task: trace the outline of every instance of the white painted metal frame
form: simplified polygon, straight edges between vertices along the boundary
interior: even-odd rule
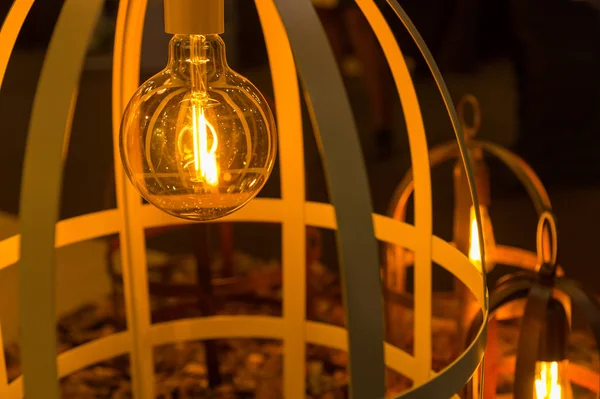
[[[305,337],[300,332],[304,329],[306,310],[306,266],[305,183],[302,116],[301,111],[301,97],[296,77],[297,73],[293,55],[285,33],[285,29],[273,2],[268,0],[257,0],[256,5],[263,28],[271,69],[274,92],[287,94],[275,96],[278,128],[281,133],[279,137],[279,161],[281,177],[282,221],[283,314],[284,326],[283,346],[285,355],[283,368],[284,376],[283,392],[293,392],[297,394],[306,392],[305,379],[296,377],[303,375],[305,360]]]
[[[119,136],[121,117],[129,100],[139,85],[139,79],[142,39],[147,0],[122,0],[119,5],[116,28],[113,61],[112,115],[113,121],[113,140],[117,202],[117,209],[121,223],[119,230],[124,290],[128,330],[130,331],[131,349],[130,359],[132,379],[132,394],[138,398],[154,398],[154,371],[153,350],[147,332],[151,323],[144,229],[141,220],[141,197],[125,176],[123,167],[120,163]]]
[[[236,337],[251,337],[283,339],[286,328],[281,319],[272,317],[243,316],[239,317],[217,317],[181,320],[152,325],[146,333],[149,345],[154,346],[201,339]],[[69,350],[58,357],[58,376],[62,377],[105,359],[132,352],[131,331],[126,331]],[[121,224],[117,209],[95,213],[61,221],[57,225],[56,244],[57,248],[78,242],[117,233]],[[440,264],[469,287],[474,287],[472,291],[479,305],[484,306],[486,302],[480,274],[461,253],[448,243],[434,236],[432,243],[432,261]],[[373,219],[377,239],[391,244],[402,245],[411,250],[417,248],[415,227],[406,223],[400,223],[388,217],[374,214]],[[225,219],[230,222],[254,222],[263,221],[282,223],[285,217],[283,204],[280,200],[268,199],[257,199],[241,210]],[[303,337],[303,342],[322,345],[341,350],[347,350],[346,332],[341,328],[312,322],[304,322],[301,330],[293,332]],[[305,202],[303,208],[305,225],[336,230],[337,224],[333,206],[321,203]],[[416,357],[390,345],[385,344],[386,365],[411,379],[416,377],[419,362]],[[184,220],[174,218],[148,205],[144,205],[141,212],[144,228],[189,223]],[[16,236],[0,242],[0,269],[12,266],[19,256],[20,237]],[[20,377],[9,385],[7,399],[23,398],[23,382]],[[303,362],[292,367],[303,370]],[[293,374],[292,380],[303,380]]]
[[[22,232],[19,281],[19,308],[21,339],[21,361],[28,376],[29,396],[36,398],[58,399],[57,365],[56,360],[55,261],[55,227],[58,217],[62,179],[63,154],[73,114],[73,99],[76,94],[85,58],[88,43],[102,9],[103,0],[92,0],[84,2],[70,0],[65,2],[55,28],[41,72],[33,105],[28,135],[21,188],[20,209],[20,224]]]
[[[78,85],[89,35],[101,10],[102,0],[66,0],[49,48],[36,95],[26,157],[21,210],[22,235],[0,241],[0,269],[19,263],[21,271],[21,301],[23,364],[25,376],[7,385],[5,365],[0,364],[0,396],[15,399],[21,397],[59,399],[57,379],[97,362],[123,354],[131,355],[133,395],[138,398],[154,398],[153,346],[190,340],[232,337],[256,337],[281,339],[284,346],[284,393],[291,398],[304,397],[305,343],[312,343],[344,350],[356,346],[356,319],[349,321],[350,335],[342,328],[305,321],[305,227],[310,226],[341,230],[340,246],[345,254],[349,246],[358,246],[360,255],[370,257],[376,239],[402,246],[416,252],[416,284],[415,356],[380,341],[380,326],[368,326],[369,335],[360,341],[373,353],[373,360],[385,356],[386,365],[414,380],[414,388],[402,397],[413,398],[450,397],[474,374],[481,361],[485,342],[485,324],[461,358],[437,376],[431,370],[431,261],[445,267],[471,290],[487,319],[487,301],[484,276],[455,247],[432,235],[431,188],[426,138],[416,92],[401,52],[389,28],[373,0],[356,0],[370,22],[389,62],[406,116],[415,182],[416,226],[371,213],[369,201],[358,204],[355,212],[366,230],[348,230],[353,223],[347,212],[351,200],[334,196],[335,206],[305,201],[302,141],[301,99],[296,77],[298,64],[312,106],[314,127],[321,135],[325,160],[340,158],[331,149],[331,123],[321,118],[323,97],[314,86],[315,78],[298,45],[298,14],[310,18],[310,0],[256,0],[271,64],[280,135],[282,199],[258,199],[225,220],[241,222],[270,222],[283,224],[283,318],[252,316],[189,319],[151,325],[148,298],[144,235],[144,228],[185,223],[142,203],[140,197],[124,177],[115,144],[117,208],[58,222],[63,149],[68,139]],[[128,330],[63,352],[56,362],[53,276],[55,248],[115,233],[120,234]],[[121,113],[138,84],[140,52],[146,0],[121,0],[118,14],[113,71],[113,133],[116,141]],[[15,39],[34,0],[16,0],[0,31],[0,79],[1,83]],[[382,397],[383,365],[359,365],[352,363],[353,384],[362,387],[358,399]],[[355,259],[343,259],[348,280],[380,274],[375,255],[358,266]],[[343,193],[346,180],[339,181],[339,165],[328,165],[331,188]],[[464,144],[445,85],[438,80],[462,149]],[[364,301],[375,320],[383,314],[376,308],[381,299],[369,295]],[[416,31],[395,0],[388,0],[413,35]],[[362,293],[354,289],[346,295],[346,304],[356,304]],[[354,187],[362,195],[368,192],[367,183],[359,180]],[[419,36],[414,38],[432,62]],[[368,239],[352,242],[346,240],[366,235]],[[365,374],[356,372],[368,367],[375,371]],[[357,287],[357,281],[346,281],[348,287]],[[323,32],[309,32],[322,40]],[[347,112],[345,99],[337,103]],[[328,63],[334,58],[326,47]],[[44,175],[36,173],[43,165]],[[42,205],[33,198],[44,198]]]
[[[14,2],[5,19],[0,30],[0,88],[1,88],[9,61],[17,38],[25,19],[29,12],[34,0],[18,0]],[[2,333],[2,319],[0,322],[0,397],[8,397],[8,385],[5,354],[4,353],[4,343]],[[4,252],[0,250],[0,256]]]

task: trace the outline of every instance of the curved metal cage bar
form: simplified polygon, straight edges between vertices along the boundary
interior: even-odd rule
[[[349,159],[361,160],[362,154],[353,115],[335,59],[311,1],[274,0],[279,13],[293,53],[300,77],[305,89],[305,95],[317,141],[321,147],[321,152],[330,195],[336,211],[338,252],[340,258],[346,326],[349,331],[349,351],[350,390],[352,397],[384,397],[385,375],[382,343],[384,339],[380,276],[378,272],[377,249],[371,218],[372,208],[364,162],[348,162]],[[269,21],[263,20],[263,31],[269,36]],[[273,53],[269,58],[272,63],[277,56]]]
[[[89,40],[101,11],[103,2],[96,0],[84,3],[72,0],[65,2],[54,31],[40,76],[32,110],[23,169],[20,204],[20,225],[21,229],[19,310],[22,346],[22,361],[31,387],[28,396],[58,398],[56,354],[55,301],[55,278],[54,259],[55,225],[58,219],[62,178],[63,154],[64,142],[70,127],[74,94],[77,89]]]
[[[372,213],[364,164],[354,161],[350,174],[342,158],[362,159],[356,131],[342,81],[310,0],[256,0],[271,64],[279,128],[282,186],[282,199],[258,199],[225,220],[281,223],[283,228],[283,317],[215,317],[151,324],[147,283],[144,228],[184,223],[142,203],[139,195],[124,176],[115,144],[117,208],[62,221],[58,220],[62,166],[87,44],[101,10],[102,1],[66,0],[47,52],[34,103],[27,147],[21,199],[21,235],[0,241],[0,270],[19,261],[23,363],[24,377],[7,384],[5,370],[0,369],[0,393],[8,398],[37,397],[59,399],[58,377],[119,354],[130,354],[133,396],[139,398],[154,398],[153,347],[165,343],[222,337],[257,337],[282,339],[284,347],[284,393],[291,398],[304,396],[304,347],[307,342],[350,351],[351,393],[354,398],[381,398],[384,394],[384,364],[412,379],[415,387],[401,397],[414,398],[452,396],[472,377],[482,361],[485,342],[485,322],[461,358],[437,375],[431,372],[431,261],[441,264],[462,281],[475,296],[485,321],[487,317],[487,295],[484,277],[467,258],[449,244],[432,235],[431,189],[427,144],[418,99],[401,51],[374,0],[356,0],[373,28],[389,62],[406,116],[417,197],[415,227]],[[113,233],[119,233],[128,330],[78,347],[56,357],[54,294],[55,248]],[[415,356],[383,342],[383,316],[376,239],[410,248],[416,253],[417,275],[415,337]],[[305,226],[316,226],[337,230],[342,266],[347,330],[305,320]],[[116,144],[122,110],[138,84],[140,55],[146,0],[120,0],[113,58],[113,132]],[[296,77],[299,72],[308,97],[314,129],[321,147],[334,205],[305,201],[302,141],[301,97]],[[432,70],[454,126],[466,173],[472,183],[473,177],[457,117],[441,75],[417,31],[395,0],[388,1],[417,43]],[[33,1],[16,0],[0,32],[0,69],[2,77],[17,34]],[[343,119],[334,123],[323,112],[332,106]],[[320,54],[318,71],[313,63],[315,50]],[[478,201],[471,183],[471,191],[475,205]],[[32,198],[45,198],[43,205]],[[44,174],[35,173],[43,164]],[[307,37],[316,40],[308,46]]]
[[[483,140],[469,140],[467,146],[471,149],[481,149],[499,159],[506,167],[512,171],[518,180],[526,190],[539,215],[541,215],[544,211],[552,209],[550,198],[543,184],[535,172],[522,158],[503,147],[497,144]],[[404,176],[396,188],[388,210],[388,214],[393,217],[405,221],[407,201],[414,189],[412,168]],[[456,142],[449,142],[436,146],[430,150],[430,167],[433,168],[460,156],[458,147]]]

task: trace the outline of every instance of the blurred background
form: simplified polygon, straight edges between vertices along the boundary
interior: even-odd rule
[[[402,0],[401,2],[433,52],[455,101],[472,93],[480,103],[482,123],[478,137],[504,145],[523,157],[538,173],[549,192],[559,222],[559,261],[568,275],[580,280],[590,289],[600,293],[600,267],[597,256],[600,216],[600,5],[597,0],[509,0],[498,2],[475,0]],[[360,133],[375,212],[386,214],[394,191],[411,164],[401,106],[379,48],[366,22],[351,0],[313,0],[342,71]],[[61,219],[115,207],[110,99],[112,56],[117,0],[107,0],[86,59],[65,167],[61,211]],[[36,1],[13,52],[0,93],[0,167],[3,179],[0,188],[0,240],[18,232],[19,192],[29,119],[38,78],[62,0]],[[82,302],[115,292],[115,275],[107,272],[107,261],[114,271],[115,236],[77,247],[69,247],[59,252],[59,314],[79,309]],[[269,99],[273,97],[265,46],[254,3],[248,0],[226,0],[226,30],[227,57],[232,68],[251,79]],[[525,192],[503,166],[490,159],[492,202],[490,208],[496,242],[534,251],[537,216]],[[424,63],[408,34],[386,6],[382,5],[408,61],[419,97],[430,147],[454,138],[440,95]],[[224,237],[229,237],[236,251],[253,258],[238,262],[276,264],[280,261],[280,227],[239,225],[226,234],[214,224],[204,232],[209,248],[222,248]],[[162,0],[149,0],[142,54],[141,82],[165,67],[169,37],[163,32]],[[434,233],[451,242],[453,208],[452,163],[433,170]],[[166,232],[158,238],[148,234],[149,261],[158,263],[193,252],[195,237],[185,228]],[[318,149],[305,111],[305,154],[308,200],[329,201]],[[0,270],[0,314],[3,320],[16,320],[16,268]],[[335,276],[338,270],[334,234],[320,232],[318,255],[325,271]],[[260,196],[279,197],[279,178],[277,169]],[[17,323],[3,325],[6,343],[18,337]],[[0,17],[4,17],[13,3],[9,0],[0,1]],[[448,284],[443,276],[438,279],[440,290]],[[83,278],[94,282],[94,286],[79,285]]]

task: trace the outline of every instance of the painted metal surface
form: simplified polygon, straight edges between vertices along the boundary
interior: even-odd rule
[[[23,24],[35,0],[15,0],[4,20],[0,32],[0,88],[1,88],[9,61],[17,38]],[[6,365],[6,361],[3,349],[4,343],[1,326],[3,321],[0,319],[0,348],[2,348],[0,355],[0,397],[8,396],[8,385]],[[0,247],[0,254],[2,252]]]
[[[285,28],[273,0],[256,0],[255,2],[265,37],[274,90],[278,130],[286,134],[279,134],[279,162],[281,178],[283,295],[283,307],[284,329],[283,345],[284,351],[283,379],[284,383],[283,389],[290,397],[302,397],[306,391],[306,380],[297,376],[303,375],[306,355],[304,329],[306,314],[306,250],[305,201],[306,201],[302,118],[300,89],[298,85],[297,72],[291,46],[286,37]]]
[[[384,339],[381,288],[377,243],[375,239],[371,215],[372,208],[367,177],[353,114],[336,61],[312,3],[307,1],[274,0],[294,55],[300,78],[305,90],[305,98],[323,163],[329,191],[338,222],[337,241],[346,325],[349,332],[349,364],[350,398],[383,397],[385,390],[385,374],[383,348]]]
[[[113,141],[117,206],[120,224],[118,228],[120,243],[127,325],[131,335],[131,352],[130,356],[132,379],[132,394],[138,398],[154,398],[154,371],[153,352],[146,333],[150,326],[150,310],[144,229],[141,219],[141,197],[125,176],[120,160],[119,147],[119,136],[121,117],[127,103],[139,84],[142,37],[147,4],[147,0],[120,0],[117,19],[113,60],[112,112],[113,124]]]
[[[62,179],[63,151],[72,120],[73,95],[76,93],[88,43],[102,9],[103,1],[95,0],[83,2],[76,0],[66,0],[58,20],[45,58],[34,101],[26,147],[20,203],[20,221],[22,237],[20,245],[20,284],[21,358],[25,391],[28,397],[54,399],[59,399],[56,358],[55,281],[55,225],[58,221]]]
[[[414,349],[416,357],[423,360],[419,365],[419,373],[414,382],[415,385],[424,383],[429,379],[431,367],[432,351],[432,336],[431,332],[432,310],[432,284],[431,243],[433,232],[432,222],[433,216],[431,178],[429,168],[429,154],[424,124],[417,95],[408,67],[393,33],[375,2],[362,0],[356,2],[370,23],[388,61],[404,112],[414,176],[415,186],[414,217],[417,237],[416,241],[418,245],[414,252],[414,288],[415,301],[414,308]]]

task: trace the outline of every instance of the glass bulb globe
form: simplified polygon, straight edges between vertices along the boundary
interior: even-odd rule
[[[176,217],[199,221],[219,218],[238,210],[258,194],[272,171],[276,156],[277,139],[274,118],[265,98],[252,83],[229,68],[225,56],[225,44],[217,34],[205,35],[174,35],[169,44],[169,59],[167,67],[144,83],[133,96],[125,110],[122,120],[120,142],[121,155],[127,176],[140,193],[149,203]]]

